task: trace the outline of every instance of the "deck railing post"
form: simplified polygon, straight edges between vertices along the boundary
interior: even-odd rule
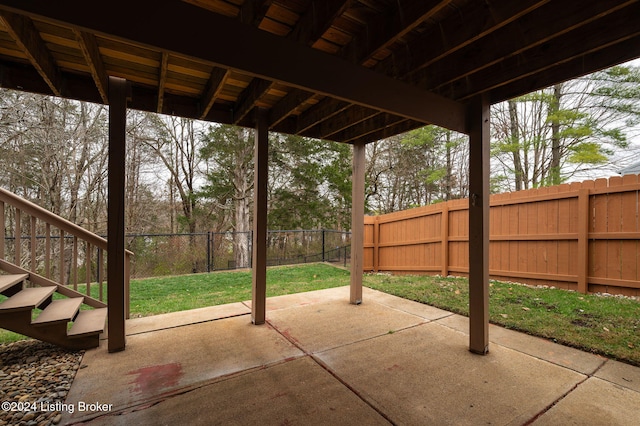
[[[108,280],[108,352],[117,352],[125,349],[126,288],[126,272],[124,223],[126,136],[127,81],[121,78],[109,77],[109,146],[108,169],[108,255],[107,274]]]

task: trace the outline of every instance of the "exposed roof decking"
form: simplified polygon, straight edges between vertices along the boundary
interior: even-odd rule
[[[132,108],[240,125],[253,126],[253,109],[259,107],[270,109],[270,130],[352,143],[366,142],[432,123],[464,132],[465,104],[473,97],[486,92],[493,103],[640,56],[639,1],[615,0],[580,2],[556,2],[536,0],[482,2],[465,0],[398,1],[394,0],[287,0],[245,1],[197,0],[157,2],[114,0],[101,10],[80,0],[44,1],[0,0],[0,86],[105,103],[108,76],[123,77],[132,83]]]

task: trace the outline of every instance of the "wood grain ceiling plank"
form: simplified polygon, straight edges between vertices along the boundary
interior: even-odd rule
[[[4,23],[7,30],[11,36],[23,51],[31,63],[56,96],[61,96],[61,80],[59,70],[51,53],[50,53],[31,19],[9,12],[2,12],[0,16]]]

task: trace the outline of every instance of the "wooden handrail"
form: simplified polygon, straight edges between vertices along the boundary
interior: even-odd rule
[[[56,215],[45,209],[0,187],[0,199],[26,213],[67,232],[87,241],[93,245],[97,246],[103,249],[107,249],[107,240],[63,218]]]
[[[85,302],[91,306],[98,307],[107,306],[102,302],[103,294],[103,280],[104,272],[102,252],[107,252],[107,240],[43,208],[0,187],[0,259],[0,263],[6,270],[25,271],[31,274],[30,281],[37,285],[44,286],[56,285],[60,293],[69,296],[77,296],[78,276],[78,243],[80,239],[85,245],[86,253],[84,261],[86,291]],[[74,265],[71,271],[71,280],[68,285],[73,287],[73,291],[64,284],[64,269],[65,263],[64,256],[60,256],[59,263],[59,282],[53,281],[50,276],[51,252],[51,227],[57,228],[60,232],[60,253],[64,253],[65,247],[64,239],[68,236],[73,238],[72,260],[69,265]],[[4,222],[6,216],[4,212],[5,205],[15,208],[15,265],[10,264],[4,260],[5,250],[5,229]],[[36,273],[36,223],[38,219],[46,225],[45,238],[44,276]],[[22,213],[30,216],[30,233],[28,237],[30,242],[30,262],[29,269],[23,269],[20,264],[22,239],[21,220]],[[97,283],[99,287],[99,300],[91,297],[91,258],[95,250],[97,258]],[[128,271],[130,259],[134,252],[125,249],[126,266]],[[125,277],[125,294],[128,300],[129,294],[129,277],[128,272]],[[126,299],[125,314],[129,318],[129,303]]]

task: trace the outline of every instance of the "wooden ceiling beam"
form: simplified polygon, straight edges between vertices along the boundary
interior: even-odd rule
[[[300,106],[300,105],[314,96],[314,94],[300,89],[291,89],[287,94],[270,109],[269,116],[269,127],[271,128],[276,126],[280,123]]]
[[[162,52],[162,56],[161,60],[158,81],[159,79],[158,90],[158,95],[157,108],[156,112],[163,113],[163,108],[165,87],[167,78],[168,66],[168,62],[169,54],[166,52]]]
[[[490,103],[501,102],[537,90],[548,87],[560,81],[564,81],[595,72],[610,67],[614,64],[620,64],[640,57],[640,33],[634,36],[606,46],[606,49],[599,49],[558,64],[553,67],[512,81],[510,85],[498,87],[491,91]]]
[[[212,71],[205,87],[204,93],[200,101],[201,109],[199,116],[200,119],[205,119],[209,113],[220,93],[229,74],[228,70],[218,67],[214,67]]]
[[[636,3],[631,6],[608,15],[606,19],[596,21],[578,28],[562,36],[527,50],[518,55],[510,57],[492,66],[466,77],[457,80],[441,89],[457,99],[468,99],[478,93],[480,87],[483,91],[488,92],[526,78],[531,78],[537,74],[552,70],[559,65],[617,44],[628,39],[636,39],[640,33],[636,17],[640,15],[640,3]],[[632,46],[631,55],[640,55],[640,46]],[[570,75],[559,75],[555,82],[574,77]],[[630,32],[628,28],[636,28],[635,32]],[[567,55],[563,52],[574,52],[573,55]],[[553,52],[549,47],[551,43],[554,47]],[[597,71],[586,69],[586,73]]]
[[[242,5],[240,9],[240,19],[242,23],[258,27],[262,21],[265,17],[270,7],[274,0],[252,0],[250,1],[245,1]]]
[[[399,123],[405,120],[404,118],[387,113],[377,113],[369,118],[353,125],[341,131],[331,135],[331,139],[351,143],[356,140],[361,140],[371,134],[376,133],[382,129]]]
[[[60,73],[51,52],[47,48],[39,33],[31,19],[14,13],[3,11],[0,15],[9,33],[14,40],[24,52],[31,63],[50,88],[54,95],[61,96],[61,82]]]
[[[233,120],[234,124],[238,124],[253,108],[258,100],[273,86],[273,82],[259,78],[254,78],[240,96],[233,109]]]
[[[331,136],[336,134],[348,128],[353,125],[361,122],[380,113],[377,111],[369,108],[358,106],[354,106],[348,108],[340,113],[334,115],[331,119],[323,121],[306,131],[303,135],[319,139],[331,139]]]
[[[376,141],[388,138],[423,126],[423,124],[412,120],[404,119],[394,124],[360,136],[350,140],[348,143],[352,144],[365,143],[365,144]]]
[[[463,104],[418,88],[292,41],[243,24],[234,19],[213,13],[183,2],[169,2],[159,9],[153,0],[113,0],[98,15],[92,5],[83,0],[67,0],[52,2],[48,0],[0,0],[0,9],[20,12],[117,38],[161,50],[200,59],[222,67],[240,71],[267,80],[281,82],[287,85],[401,116],[428,124],[434,124],[464,133],[466,126],[466,110]],[[211,40],[233,40],[233,43],[211,43]],[[341,76],[331,79],[326,76]]]
[[[446,84],[474,73],[497,63],[507,57],[519,54],[531,48],[548,42],[553,44],[555,39],[593,21],[598,17],[618,11],[627,6],[634,4],[634,1],[628,1],[613,8],[606,2],[564,3],[566,13],[558,13],[558,4],[554,3],[547,4],[522,17],[519,21],[510,24],[501,28],[479,41],[463,48],[413,75],[413,80],[426,83],[428,87],[435,90]],[[539,22],[545,22],[545,25],[538,25]],[[482,47],[491,45],[490,49]]]
[[[550,1],[548,0],[520,0],[518,1],[506,1],[498,3],[492,3],[472,1],[463,9],[453,14],[415,39],[409,42],[406,49],[400,49],[374,67],[379,72],[398,78],[405,78],[412,72],[427,66],[514,21]]]
[[[288,38],[302,44],[311,45],[321,38],[326,31],[331,27],[336,18],[340,16],[350,7],[353,2],[352,0],[312,0],[305,14],[301,16],[295,27],[288,36]]]
[[[391,14],[376,14],[366,26],[366,30],[355,36],[353,40],[343,48],[340,54],[343,58],[350,59],[355,63],[362,64],[369,60],[379,51],[390,46],[410,32],[423,22],[432,17],[451,4],[453,0],[428,0],[430,1],[406,2],[398,2],[396,7],[392,8]]]
[[[330,98],[325,98],[312,108],[309,109],[300,115],[297,120],[297,127],[295,133],[303,133],[309,129],[317,125],[324,120],[329,119],[347,109],[350,105],[346,102]]]
[[[77,30],[73,30],[86,62],[89,67],[90,72],[103,103],[108,105],[108,77],[99,49],[95,36],[89,33]]]

